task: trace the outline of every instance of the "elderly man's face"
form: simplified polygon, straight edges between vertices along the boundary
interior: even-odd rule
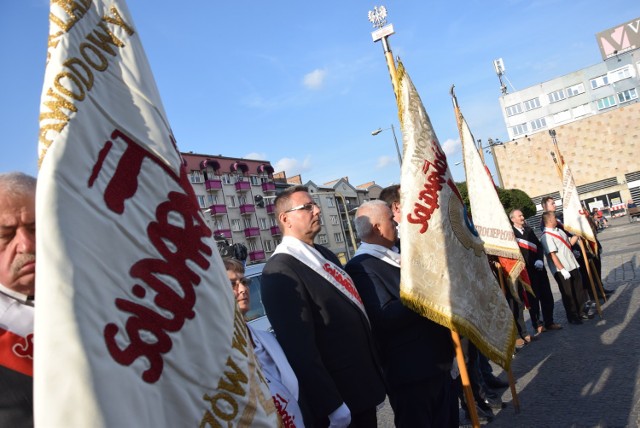
[[[384,206],[380,210],[379,216],[379,220],[378,229],[381,237],[385,242],[385,246],[390,248],[394,245],[397,238],[397,228],[396,230],[397,222],[395,221],[395,217],[392,211],[388,207]]]
[[[5,194],[0,194],[0,283],[10,289],[32,297],[35,291],[35,195],[29,195],[9,196]]]
[[[511,219],[514,226],[521,228],[525,225],[525,221],[524,217],[521,211],[517,210],[515,210],[512,214]]]

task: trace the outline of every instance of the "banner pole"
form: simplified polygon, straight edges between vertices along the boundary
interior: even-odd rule
[[[514,409],[516,414],[520,414],[520,405],[519,400],[515,386],[515,381],[512,373],[511,366],[507,371],[508,378],[510,390],[512,394],[513,400]],[[506,298],[506,288],[504,284],[504,278],[503,269],[500,263],[496,263],[498,270],[498,274],[500,285]]]
[[[457,332],[451,330],[452,339],[454,346],[463,389],[468,411],[474,428],[479,428],[480,426],[476,409],[476,403],[473,394],[462,348],[460,337]]]
[[[597,267],[596,267],[594,262],[590,258],[589,262],[592,268],[595,273],[596,282],[598,283],[601,294],[605,302],[608,300],[604,291],[604,288],[600,278],[600,272],[598,272]]]
[[[591,287],[596,303],[597,310],[601,320],[603,318],[602,309],[599,300],[595,287],[592,275],[587,256],[583,239],[581,236],[578,240],[581,249],[582,255],[585,261],[585,266]]]

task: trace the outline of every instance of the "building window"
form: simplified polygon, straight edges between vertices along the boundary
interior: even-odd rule
[[[552,103],[560,101],[566,98],[565,93],[563,89],[562,89],[555,91],[548,94],[549,102]]]
[[[334,238],[337,243],[342,243],[343,241],[343,237],[342,233],[334,233]]]
[[[256,240],[252,239],[249,239],[247,242],[247,248],[249,252],[254,252],[258,250]]]
[[[567,97],[572,97],[581,94],[585,92],[584,83],[579,83],[581,84],[574,85],[567,88],[566,87],[566,91]]]
[[[512,127],[513,134],[516,136],[524,134],[528,132],[527,125],[526,123],[522,123],[524,124],[519,124]]]
[[[274,239],[274,243],[276,247],[277,246],[281,243],[281,239],[277,238],[279,239]]]
[[[538,97],[531,99],[524,102],[524,106],[526,111],[528,111],[541,107],[541,105]]]
[[[627,65],[623,67],[616,70],[610,71],[607,75],[608,78],[610,83],[614,83],[627,78],[631,77],[631,67]]]
[[[248,228],[252,227],[252,224],[251,217],[245,217],[243,220],[244,224],[244,228]]]
[[[241,230],[241,224],[239,219],[232,219],[231,222],[231,227],[232,231],[236,231],[237,232]]]
[[[231,180],[229,174],[224,174],[221,176],[221,180],[223,184],[231,184]]]
[[[587,103],[576,107],[572,109],[572,113],[574,118],[582,116],[591,113],[591,109],[590,104]]]
[[[252,176],[254,175],[250,176],[250,181],[251,185],[256,186],[262,185],[259,177],[257,176]]]
[[[620,92],[617,94],[619,103],[623,103],[638,98],[636,87],[631,89]]]
[[[325,234],[319,234],[318,237],[318,242],[321,244],[327,244],[328,242],[327,235]]]
[[[332,215],[330,216],[331,224],[336,225],[340,224],[339,223],[338,216],[336,215]]]
[[[270,226],[272,227],[277,225],[277,222],[275,218],[274,217],[270,217],[269,220]]]
[[[335,206],[334,203],[334,198],[329,196],[327,198],[326,196],[327,206],[331,208]]]
[[[259,226],[261,230],[267,229],[267,222],[265,218],[259,218]]]
[[[540,119],[536,119],[530,122],[531,126],[531,128],[533,131],[541,129],[546,127],[546,119],[544,118],[538,118]]]
[[[263,246],[266,252],[272,252],[273,250],[273,244],[271,240],[264,240],[263,242]]]
[[[205,196],[203,195],[196,195],[197,197],[198,203],[201,209],[206,207],[205,200]]]
[[[201,171],[197,170],[192,170],[190,174],[190,182],[193,183],[202,183],[203,181],[203,177]]]
[[[509,106],[508,105],[505,109],[507,116],[511,116],[522,113],[522,109],[520,103]]]
[[[565,110],[555,114],[554,113],[553,120],[555,124],[567,121],[571,119],[571,115],[569,110]]]
[[[590,80],[591,88],[594,89],[607,85],[609,83],[607,75],[603,75]]]
[[[217,195],[212,194],[208,194],[207,197],[209,206],[210,205],[217,204],[218,202],[218,200]]]
[[[322,216],[319,216],[319,221],[321,226],[324,226],[325,222],[324,221],[324,216],[320,215]]]
[[[227,197],[226,195],[227,205],[227,206],[232,208],[237,207],[236,199],[235,195],[228,195]]]
[[[602,110],[613,106],[616,105],[615,95],[614,97],[613,95],[597,100],[597,106],[598,110]]]

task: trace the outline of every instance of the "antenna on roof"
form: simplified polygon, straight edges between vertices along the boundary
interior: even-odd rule
[[[516,90],[511,83],[507,77],[505,73],[505,68],[504,63],[502,58],[499,58],[493,61],[494,68],[500,82],[501,92],[503,95],[508,93],[507,87],[503,81],[503,77],[507,81],[514,91]]]

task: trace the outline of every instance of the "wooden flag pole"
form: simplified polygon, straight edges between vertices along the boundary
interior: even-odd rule
[[[467,405],[467,409],[471,418],[473,428],[479,428],[480,426],[476,409],[476,404],[471,387],[470,380],[467,369],[462,348],[460,337],[457,332],[451,330],[452,339],[454,346],[463,389]]]
[[[510,366],[507,372],[510,390],[512,394],[515,413],[518,414],[520,413],[520,405],[519,400],[515,386],[515,382]],[[498,262],[496,264],[498,268],[498,272],[499,282],[502,289],[506,297],[506,287],[504,283],[504,279],[503,268]]]
[[[601,294],[601,295],[606,303],[608,300],[604,291],[604,288],[600,278],[600,273],[597,269],[594,262],[590,258],[589,262],[592,268],[595,273],[596,282],[598,283]]]
[[[590,264],[587,257],[585,246],[583,240],[584,238],[580,237],[578,240],[581,249],[582,255],[585,261],[585,266],[593,294],[596,301],[596,305],[598,313],[601,320],[603,317],[602,310],[601,306],[599,302],[599,297],[598,299],[590,267]]]

